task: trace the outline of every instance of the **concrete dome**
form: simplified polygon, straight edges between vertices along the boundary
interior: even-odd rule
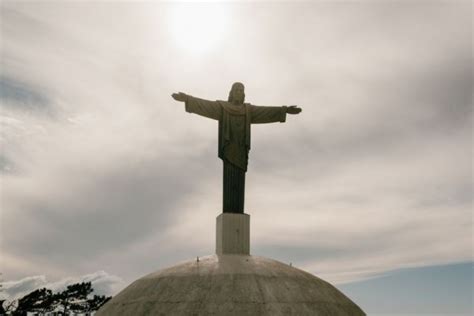
[[[343,315],[352,316],[365,315],[361,309],[332,285],[306,272],[274,260],[248,255],[211,255],[200,259],[186,262],[148,275],[134,282],[118,294],[98,311],[96,316],[117,315],[223,315],[227,316],[264,315],[272,316],[283,315]]]

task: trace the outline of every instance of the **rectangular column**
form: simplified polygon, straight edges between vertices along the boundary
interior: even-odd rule
[[[216,255],[229,254],[239,254],[250,255],[250,217],[248,214],[236,213],[221,213],[216,219]]]

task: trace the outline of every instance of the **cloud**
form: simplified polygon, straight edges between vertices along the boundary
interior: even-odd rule
[[[53,282],[47,280],[46,276],[42,275],[32,276],[26,277],[18,280],[2,282],[2,299],[11,300],[17,299],[37,289],[44,288],[51,289],[54,293],[62,291],[66,289],[68,285],[84,282],[91,282],[94,292],[91,294],[98,295],[104,295],[109,296],[115,294],[125,286],[124,282],[121,278],[109,274],[104,271],[99,271],[78,277],[69,277]]]
[[[45,276],[30,276],[32,277],[27,277],[17,281],[10,281],[2,283],[2,296],[6,299],[12,299],[16,298],[21,297],[36,289],[43,287],[44,284],[46,284],[46,280]]]
[[[463,4],[271,4],[234,4],[227,7],[230,17],[226,36],[205,54],[194,54],[175,43],[167,14],[172,4],[8,3],[2,6],[2,50],[1,147],[2,186],[1,190],[2,260],[4,277],[12,281],[36,274],[57,280],[104,269],[128,282],[159,268],[214,251],[214,224],[221,207],[221,163],[217,157],[217,123],[185,112],[183,105],[170,99],[171,92],[182,91],[208,99],[225,99],[233,81],[244,81],[248,102],[265,105],[298,104],[304,108],[301,115],[288,117],[286,124],[254,125],[247,183],[246,208],[252,216],[252,252],[289,262],[336,283],[378,275],[397,268],[468,260],[470,255],[472,188],[472,96],[470,14]]]
[[[41,109],[47,106],[49,102],[45,96],[31,87],[24,83],[18,82],[9,78],[1,77],[0,80],[0,97],[2,100],[2,104],[8,106],[8,105],[12,106],[16,105],[30,107],[33,111],[36,108]]]

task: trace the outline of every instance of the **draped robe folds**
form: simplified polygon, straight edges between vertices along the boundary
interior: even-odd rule
[[[245,178],[248,162],[248,155],[251,145],[251,124],[269,123],[276,122],[285,122],[286,118],[286,106],[258,106],[245,103],[241,105],[235,105],[226,101],[211,101],[189,96],[185,103],[185,108],[187,112],[196,114],[216,120],[219,122],[218,156],[224,161],[224,185],[223,212],[230,212],[243,213]]]

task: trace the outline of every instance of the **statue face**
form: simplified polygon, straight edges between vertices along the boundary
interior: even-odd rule
[[[232,94],[234,102],[239,103],[243,103],[244,99],[244,86],[241,84],[235,84],[232,90],[233,96]]]

